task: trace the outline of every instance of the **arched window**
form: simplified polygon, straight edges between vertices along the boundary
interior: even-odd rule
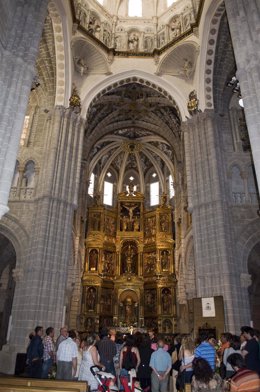
[[[16,164],[14,173],[12,183],[12,187],[17,187],[19,178],[19,163],[20,162],[16,161]]]
[[[20,145],[23,146],[25,145],[26,140],[28,136],[29,127],[30,117],[29,115],[26,115],[24,119],[24,122],[21,136],[20,141]]]
[[[128,16],[131,17],[142,17],[142,0],[128,0]]]
[[[95,180],[95,176],[93,172],[90,177],[89,185],[88,190],[88,196],[89,194],[92,198],[94,196],[94,192]]]
[[[114,173],[112,171],[108,171],[105,178],[103,192],[104,192],[103,197],[103,202],[104,204],[109,206],[113,206],[114,192],[114,184],[116,180]]]
[[[159,204],[159,183],[157,180],[156,182],[150,183],[150,206],[154,206]]]
[[[232,175],[231,179],[232,183],[231,185],[232,189],[232,193],[233,201],[235,204],[241,204],[245,202],[245,195],[244,182],[241,176],[241,172],[239,167],[237,166],[233,166],[232,169]]]
[[[169,175],[168,182],[169,180],[168,188],[169,186],[169,197],[171,200],[172,196],[173,198],[175,194],[175,190],[173,184],[173,180],[172,175]]]
[[[30,161],[26,164],[24,174],[24,178],[23,185],[28,188],[34,188],[35,184],[35,163],[32,161]]]

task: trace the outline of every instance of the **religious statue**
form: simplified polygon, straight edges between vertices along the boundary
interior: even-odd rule
[[[199,109],[198,108],[199,101],[198,100],[197,95],[195,90],[194,90],[190,92],[189,96],[189,100],[187,104],[187,107],[190,115],[194,115],[194,114],[198,113]]]
[[[168,232],[169,230],[169,218],[167,214],[160,214],[160,231],[164,232]]]
[[[147,274],[153,273],[155,271],[156,267],[156,252],[151,252],[146,255],[144,268],[144,272]]]
[[[113,257],[112,253],[108,252],[107,251],[104,255],[104,260],[103,271],[101,271],[105,274],[109,275],[113,275],[114,270],[113,265]]]
[[[132,205],[131,204],[127,205],[126,204],[122,206],[127,209],[129,213],[129,218],[131,223],[133,220],[133,212],[138,206],[138,204]]]
[[[132,273],[134,268],[133,264],[134,262],[133,258],[134,256],[134,251],[133,247],[129,244],[128,248],[125,254],[126,256],[126,271],[124,272],[131,273]]]
[[[161,267],[162,271],[168,271],[169,269],[169,252],[167,250],[163,250],[162,252],[161,250]]]
[[[129,38],[128,40],[129,50],[133,52],[137,52],[138,50],[139,42],[139,38],[134,32]]]
[[[96,249],[92,249],[89,254],[89,270],[92,271],[97,271],[98,255],[98,251]]]
[[[78,72],[79,72],[81,76],[86,75],[88,70],[88,67],[85,60],[83,58],[75,56],[74,59],[75,63],[75,67]]]
[[[95,307],[96,297],[96,289],[92,287],[87,290],[87,294],[86,299],[87,307],[89,311],[93,311]]]
[[[139,231],[140,229],[139,219],[138,216],[135,216],[134,221],[134,231]]]
[[[193,68],[193,64],[192,63],[189,59],[185,58],[184,61],[180,75],[181,74],[186,80],[190,79],[192,72]]]
[[[128,185],[128,189],[127,196],[135,196],[134,185],[131,181]]]
[[[163,321],[163,333],[172,333],[172,324],[170,320],[167,319]]]
[[[172,21],[170,26],[171,30],[171,36],[174,38],[179,36],[181,32],[181,23],[180,18],[181,17],[178,16],[174,17]]]
[[[162,313],[167,314],[169,314],[171,310],[171,306],[172,300],[170,290],[166,288],[162,290]]]
[[[72,108],[74,112],[79,113],[81,110],[81,100],[77,89],[76,86],[73,86],[71,97],[69,99],[69,104],[70,108]]]
[[[95,327],[95,323],[94,319],[93,319],[89,317],[88,317],[85,322],[85,326],[84,324],[86,330],[89,332],[94,332]]]
[[[91,218],[92,218],[91,221],[92,230],[97,231],[101,230],[100,229],[100,213],[94,213]]]
[[[147,310],[151,313],[153,313],[155,311],[156,303],[156,291],[153,289],[147,289],[149,290],[145,290],[145,305]]]
[[[136,321],[134,309],[135,304],[132,299],[131,297],[127,297],[124,302],[125,318],[125,323],[129,326],[135,323]]]

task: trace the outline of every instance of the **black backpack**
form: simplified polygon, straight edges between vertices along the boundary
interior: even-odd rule
[[[127,347],[127,349],[123,357],[123,359],[122,368],[123,368],[129,371],[130,370],[136,367],[136,354],[131,351],[132,347]]]

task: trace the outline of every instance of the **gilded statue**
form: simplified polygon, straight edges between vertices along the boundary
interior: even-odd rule
[[[199,102],[197,95],[195,90],[194,90],[190,92],[189,96],[189,100],[187,104],[187,107],[190,115],[193,115],[199,112],[198,106]]]

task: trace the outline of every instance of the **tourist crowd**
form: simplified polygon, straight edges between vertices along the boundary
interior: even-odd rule
[[[30,342],[27,349],[27,372],[29,377],[42,378],[54,377],[54,369],[56,380],[73,380],[86,381],[91,391],[98,389],[98,381],[91,371],[91,367],[95,365],[104,371],[113,374],[120,390],[127,392],[132,392],[135,387],[146,392],[151,389],[152,392],[183,391],[190,385],[192,392],[248,391],[253,392],[260,391],[260,356],[259,331],[247,326],[241,327],[241,335],[237,336],[230,333],[223,333],[217,343],[215,336],[202,333],[196,343],[190,335],[174,335],[172,340],[166,342],[162,337],[156,335],[152,329],[145,334],[138,331],[131,335],[124,335],[114,329],[102,331],[100,335],[94,334],[87,335],[82,341],[76,332],[65,327],[61,328],[59,337],[54,343],[54,328],[48,327],[44,338],[42,326],[37,326],[34,333],[30,337]],[[133,384],[129,383],[129,373],[133,380]]]

